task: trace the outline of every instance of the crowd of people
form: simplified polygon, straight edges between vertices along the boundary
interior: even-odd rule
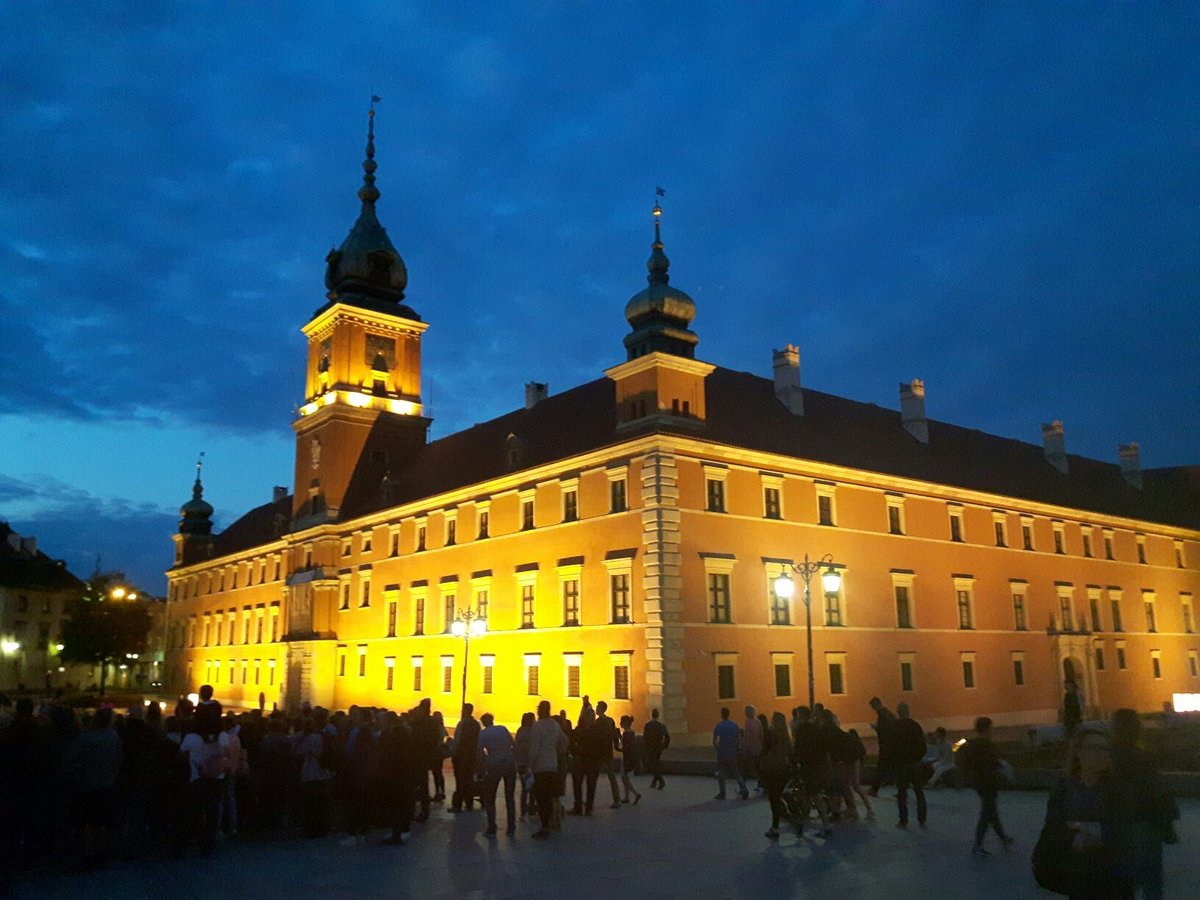
[[[638,804],[642,796],[630,778],[641,754],[656,788],[664,787],[660,759],[671,738],[656,713],[639,736],[629,715],[614,723],[603,700],[593,706],[586,696],[575,722],[563,710],[553,716],[547,700],[524,716],[514,735],[487,712],[477,721],[472,704],[465,704],[452,735],[428,698],[406,713],[360,706],[333,713],[305,705],[298,712],[224,711],[207,684],[195,703],[183,698],[169,714],[158,703],[136,703],[122,715],[106,705],[82,713],[53,699],[40,703],[22,697],[0,717],[0,815],[6,826],[0,839],[0,877],[18,868],[66,858],[80,872],[102,867],[115,857],[211,855],[222,840],[248,828],[267,837],[295,834],[314,839],[344,830],[343,844],[365,843],[373,828],[386,831],[382,844],[404,844],[415,824],[427,821],[433,806],[444,803],[451,814],[484,809],[488,836],[498,833],[497,796],[503,789],[505,830],[511,835],[524,817],[539,825],[533,837],[547,838],[568,814],[591,815],[601,774],[612,789],[612,808]],[[447,760],[454,771],[454,792],[447,798],[444,771]],[[569,775],[573,805],[563,807]]]
[[[926,828],[928,812],[925,790],[949,780],[972,787],[981,801],[971,854],[988,856],[984,841],[990,829],[1007,852],[1015,844],[1002,825],[998,801],[1000,789],[1013,783],[1013,768],[1000,757],[992,737],[993,723],[989,717],[976,718],[972,737],[952,746],[942,726],[927,734],[902,702],[893,714],[877,697],[870,699],[879,757],[869,791],[860,783],[865,747],[856,729],[842,730],[835,714],[819,704],[794,708],[790,722],[781,711],[769,718],[747,705],[742,726],[732,721],[726,707],[713,731],[719,800],[726,799],[726,781],[734,780],[742,800],[750,797],[747,780],[753,776],[770,802],[771,822],[766,838],[779,838],[781,818],[789,817],[800,834],[814,809],[819,822],[818,837],[832,838],[831,822],[858,820],[857,800],[871,819],[875,816],[870,800],[887,783],[896,786],[897,828],[909,827],[909,791],[914,795],[918,827]],[[1163,845],[1178,842],[1174,823],[1180,811],[1163,784],[1153,757],[1139,745],[1141,719],[1133,709],[1116,710],[1109,728],[1089,727],[1076,720],[1067,721],[1068,773],[1050,793],[1044,826],[1033,854],[1034,876],[1040,885],[1067,896],[1092,900],[1156,900],[1163,895]],[[799,802],[790,807],[784,796],[789,789]]]
[[[170,715],[157,703],[135,704],[123,715],[106,706],[84,713],[51,699],[38,705],[23,697],[0,720],[0,878],[22,865],[65,859],[80,871],[102,867],[113,857],[212,855],[221,841],[247,827],[264,836],[317,838],[344,831],[343,844],[363,844],[372,830],[383,830],[382,844],[401,845],[438,803],[457,815],[480,807],[486,815],[485,835],[499,832],[498,796],[503,789],[505,831],[512,835],[522,819],[530,818],[534,838],[549,838],[567,815],[592,816],[601,775],[609,786],[612,809],[636,805],[643,798],[630,775],[641,770],[650,776],[649,789],[665,789],[661,756],[672,740],[656,708],[639,735],[629,715],[614,723],[605,703],[584,697],[575,721],[543,700],[513,732],[466,703],[452,732],[427,698],[406,713],[361,706],[334,713],[305,705],[295,712],[225,712],[206,684],[195,703],[182,698]],[[748,705],[741,724],[724,708],[712,734],[720,801],[730,781],[747,800],[752,779],[769,801],[771,820],[766,837],[777,840],[784,819],[801,831],[815,811],[818,836],[831,838],[833,824],[877,815],[871,800],[885,783],[896,786],[897,828],[908,828],[910,791],[919,828],[927,824],[926,790],[944,782],[973,787],[981,801],[972,852],[985,857],[989,829],[1007,851],[1014,844],[1002,825],[997,797],[1012,771],[995,750],[990,719],[978,718],[972,738],[952,746],[943,727],[926,733],[903,702],[892,712],[877,698],[871,699],[879,758],[868,789],[862,782],[866,747],[856,728],[842,729],[835,713],[818,704],[767,717]],[[1050,796],[1045,828],[1033,855],[1038,882],[1072,896],[1114,898],[1161,896],[1162,844],[1172,842],[1178,810],[1162,785],[1153,761],[1138,745],[1140,719],[1132,710],[1119,710],[1109,732],[1076,725],[1071,736],[1068,775]],[[454,772],[454,790],[448,798],[443,771],[448,760]]]

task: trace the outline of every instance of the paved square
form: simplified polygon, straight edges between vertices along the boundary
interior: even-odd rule
[[[220,848],[213,859],[114,864],[111,869],[89,876],[43,875],[24,878],[15,885],[15,898],[257,898],[492,898],[772,898],[1006,898],[1053,897],[1035,887],[1028,858],[1047,804],[1044,792],[1007,792],[1001,795],[1001,817],[1018,844],[1015,852],[977,860],[969,854],[978,801],[972,792],[941,789],[929,792],[929,829],[897,830],[893,792],[888,788],[876,803],[877,821],[836,826],[833,839],[798,838],[786,825],[778,842],[765,839],[770,812],[765,799],[714,801],[715,780],[697,777],[672,777],[664,791],[647,790],[648,778],[636,779],[645,796],[639,805],[610,811],[600,791],[594,818],[567,817],[563,832],[546,841],[532,840],[535,822],[522,822],[515,837],[500,836],[485,838],[483,813],[452,815],[436,808],[425,825],[415,825],[410,842],[401,848],[376,844],[342,848],[339,835],[315,841],[234,841]],[[1200,800],[1183,800],[1180,846],[1167,848],[1167,897],[1195,898],[1200,890]]]

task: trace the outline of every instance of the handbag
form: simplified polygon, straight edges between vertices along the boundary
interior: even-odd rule
[[[1068,827],[1047,825],[1043,827],[1032,854],[1032,867],[1034,878],[1038,885],[1055,893],[1071,896],[1087,896],[1090,892],[1090,886],[1097,879],[1103,881],[1108,868],[1105,851],[1100,847],[1080,851],[1073,846],[1074,835]]]

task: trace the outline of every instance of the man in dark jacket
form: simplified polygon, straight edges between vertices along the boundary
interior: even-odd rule
[[[878,745],[878,760],[869,795],[876,796],[880,787],[894,780],[894,761],[892,747],[892,728],[896,721],[896,716],[886,708],[878,697],[872,697],[868,703],[877,715],[877,721],[872,726],[876,732]]]
[[[670,743],[670,736],[666,727],[659,719],[659,710],[655,707],[651,712],[651,719],[644,725],[642,743],[647,771],[653,776],[649,787],[661,789],[665,787],[665,781],[662,776],[661,753],[668,748]]]
[[[428,787],[428,774],[431,768],[442,765],[440,730],[432,715],[430,698],[423,698],[411,714],[412,751],[415,758],[415,786],[416,796],[420,803],[420,812],[416,821],[424,821],[428,819],[431,800]]]
[[[473,704],[465,703],[462,708],[462,717],[456,726],[454,737],[454,751],[452,762],[455,779],[455,790],[452,796],[452,812],[460,812],[464,808],[469,811],[473,809],[474,789],[474,778],[478,746],[478,740],[481,729],[479,722],[473,718]]]
[[[999,818],[997,798],[1002,779],[1000,760],[991,741],[992,720],[987,717],[978,717],[975,723],[976,737],[968,742],[959,752],[963,757],[960,762],[968,780],[980,796],[981,806],[972,852],[977,855],[989,855],[982,845],[988,826],[993,828],[1006,850],[1012,846],[1013,841],[1005,832]]]
[[[920,769],[926,746],[925,734],[920,724],[911,718],[907,703],[899,703],[897,709],[898,720],[892,725],[891,742],[899,818],[897,827],[906,828],[908,821],[907,792],[911,784],[916,798],[918,823],[923,829],[926,825],[927,815],[926,799]]]
[[[612,809],[620,809],[620,789],[616,778],[613,753],[620,747],[619,733],[613,720],[607,714],[607,702],[599,701],[596,706],[596,719],[592,728],[591,741],[594,757],[598,764],[597,776],[602,773],[607,775],[613,796]],[[594,799],[595,778],[589,771],[586,809],[590,812]]]

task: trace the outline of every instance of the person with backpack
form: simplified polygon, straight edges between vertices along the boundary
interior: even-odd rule
[[[189,768],[189,798],[187,819],[191,832],[197,837],[202,857],[208,857],[214,852],[220,820],[220,806],[225,793],[225,781],[228,771],[229,743],[227,733],[221,730],[219,716],[206,715],[194,718],[192,731],[184,737],[179,752],[186,758]]]

